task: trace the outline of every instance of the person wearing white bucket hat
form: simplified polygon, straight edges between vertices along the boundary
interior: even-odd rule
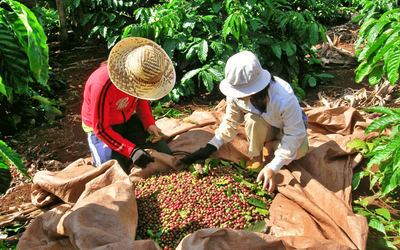
[[[154,158],[143,149],[147,148],[154,149],[163,153],[172,154],[172,152],[161,136],[161,129],[156,126],[149,100],[161,99],[171,91],[176,81],[176,74],[172,61],[163,49],[157,44],[149,39],[138,37],[130,37],[122,40],[114,46],[110,53],[107,64],[101,66],[91,74],[85,84],[84,99],[81,110],[82,126],[88,137],[88,144],[97,167],[110,159],[116,159],[126,172],[132,162],[136,165],[143,168],[150,162],[154,162]],[[152,140],[146,141],[151,135],[155,136]]]
[[[227,104],[226,115],[216,131],[214,137],[208,142],[206,146],[181,159],[185,164],[191,164],[199,160],[206,159],[224,144],[230,142],[237,135],[239,126],[243,121],[249,146],[248,155],[253,158],[253,162],[257,162],[264,166],[260,171],[257,178],[257,183],[264,178],[263,191],[269,186],[268,191],[273,192],[275,185],[275,175],[278,170],[292,161],[305,155],[308,149],[308,142],[306,128],[308,124],[307,117],[300,107],[298,100],[289,84],[281,78],[272,76],[267,70],[263,69],[257,57],[251,51],[244,51],[235,54],[227,60],[225,71],[225,78],[220,84],[220,90],[226,97]],[[264,146],[267,141],[273,142],[274,150],[274,158],[269,162],[264,162],[263,151]]]

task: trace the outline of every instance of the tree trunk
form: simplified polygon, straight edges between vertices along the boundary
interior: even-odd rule
[[[60,27],[59,31],[60,39],[59,38],[61,47],[66,47],[68,44],[68,30],[66,16],[65,11],[65,7],[63,3],[63,0],[56,0],[56,3],[59,16]]]

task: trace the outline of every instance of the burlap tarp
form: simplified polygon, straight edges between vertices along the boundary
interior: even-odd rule
[[[200,230],[184,238],[177,249],[191,250],[218,249],[366,249],[368,226],[366,218],[353,213],[351,205],[351,183],[354,169],[363,158],[352,149],[347,148],[346,144],[355,139],[367,140],[377,134],[363,135],[368,123],[354,108],[342,107],[331,109],[322,107],[304,109],[309,118],[308,136],[310,148],[306,156],[281,169],[277,175],[277,193],[270,208],[270,216],[267,222],[269,234],[219,228],[213,228]],[[226,104],[224,100],[216,108],[206,111],[196,111],[189,118],[189,122],[165,118],[157,121],[157,125],[163,130],[165,139],[174,153],[172,156],[148,150],[157,160],[144,169],[133,167],[128,176],[115,161],[110,161],[95,169],[91,159],[78,159],[63,170],[58,172],[42,171],[35,174],[32,192],[32,202],[39,208],[58,201],[60,205],[36,218],[30,225],[19,240],[17,249],[162,249],[153,240],[135,240],[138,221],[138,214],[134,187],[134,183],[153,174],[171,169],[180,170],[186,167],[178,160],[203,146],[211,139],[223,116]],[[238,162],[241,157],[248,160],[247,153],[248,146],[244,132],[244,127],[240,126],[239,134],[232,142],[223,146],[210,157]]]

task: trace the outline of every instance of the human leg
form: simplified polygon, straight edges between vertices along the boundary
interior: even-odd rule
[[[247,113],[245,116],[245,126],[246,136],[249,143],[249,150],[248,155],[258,160],[262,159],[263,154],[263,150],[265,141],[269,141],[273,140],[274,136],[274,127],[269,124],[259,115],[251,113]]]
[[[306,136],[303,141],[302,145],[299,148],[297,152],[296,156],[294,160],[300,159],[302,157],[307,153],[309,147],[308,143],[308,139],[307,136]],[[273,142],[273,147],[275,151],[281,144],[281,139],[283,138],[283,134],[281,130],[279,129],[275,136],[275,140]]]
[[[112,153],[112,149],[108,147],[105,143],[98,138],[93,132],[89,132],[88,134],[87,132],[87,137],[89,148],[92,154],[95,164],[96,167],[100,166],[103,163],[113,158],[111,157]]]

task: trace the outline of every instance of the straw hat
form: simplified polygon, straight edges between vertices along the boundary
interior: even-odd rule
[[[239,98],[249,96],[254,94],[264,89],[269,83],[271,79],[271,75],[268,71],[263,69],[258,59],[252,52],[248,51],[245,51],[237,53],[228,59],[225,69],[225,79],[221,81],[220,85],[220,89],[223,94],[227,96]]]
[[[174,86],[176,79],[176,75],[174,67],[171,60],[162,47],[149,39],[138,37],[130,37],[122,40],[116,44],[110,53],[108,61],[108,71],[111,80],[117,88],[126,93],[141,99],[152,100],[160,99],[169,93]]]

